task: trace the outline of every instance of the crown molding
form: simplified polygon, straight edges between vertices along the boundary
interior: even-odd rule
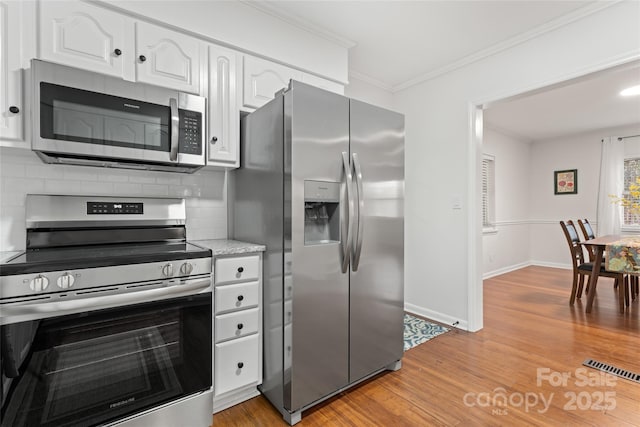
[[[264,13],[272,16],[282,21],[343,47],[348,49],[354,47],[357,43],[349,39],[330,31],[325,28],[300,17],[283,9],[273,2],[261,0],[238,0],[239,2],[251,7]]]
[[[349,77],[355,79],[376,87],[380,89],[384,90],[390,93],[393,93],[393,87],[379,80],[358,71],[351,69],[349,72]]]
[[[623,0],[616,0],[612,1],[597,1],[567,14],[554,19],[531,30],[525,32],[473,54],[469,55],[442,67],[433,70],[406,81],[406,82],[393,86],[392,92],[395,93],[453,71],[494,55],[564,26],[622,2]]]

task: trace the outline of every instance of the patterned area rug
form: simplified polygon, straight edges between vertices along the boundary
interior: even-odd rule
[[[404,352],[435,337],[449,331],[448,328],[420,319],[405,313],[404,316]]]

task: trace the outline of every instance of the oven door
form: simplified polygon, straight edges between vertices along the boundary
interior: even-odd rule
[[[211,292],[125,306],[5,324],[1,327],[2,349],[2,426],[90,426],[107,424],[210,389],[212,384],[212,315]]]
[[[32,64],[34,77],[33,85],[34,99],[34,128],[32,146],[34,150],[50,155],[76,156],[82,158],[114,159],[142,163],[153,162],[167,164],[204,165],[204,123],[205,99],[201,97],[153,86],[130,82],[82,70],[34,60]]]

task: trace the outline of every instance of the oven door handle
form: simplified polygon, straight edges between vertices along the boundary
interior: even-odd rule
[[[211,279],[207,278],[188,283],[161,288],[142,291],[136,291],[124,294],[102,296],[66,301],[59,301],[55,302],[13,305],[8,304],[1,307],[2,318],[39,314],[43,314],[45,318],[47,313],[52,313],[56,315],[87,311],[104,308],[127,305],[164,299],[168,296],[175,297],[199,293],[197,291],[211,287]]]

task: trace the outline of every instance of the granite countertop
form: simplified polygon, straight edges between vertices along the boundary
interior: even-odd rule
[[[0,251],[0,264],[4,264],[5,263],[9,260],[17,255],[18,255],[25,251]]]
[[[233,240],[223,239],[217,239],[213,240],[193,240],[189,242],[212,250],[212,255],[214,256],[240,254],[256,252],[262,252],[266,250],[265,245],[256,244]]]

